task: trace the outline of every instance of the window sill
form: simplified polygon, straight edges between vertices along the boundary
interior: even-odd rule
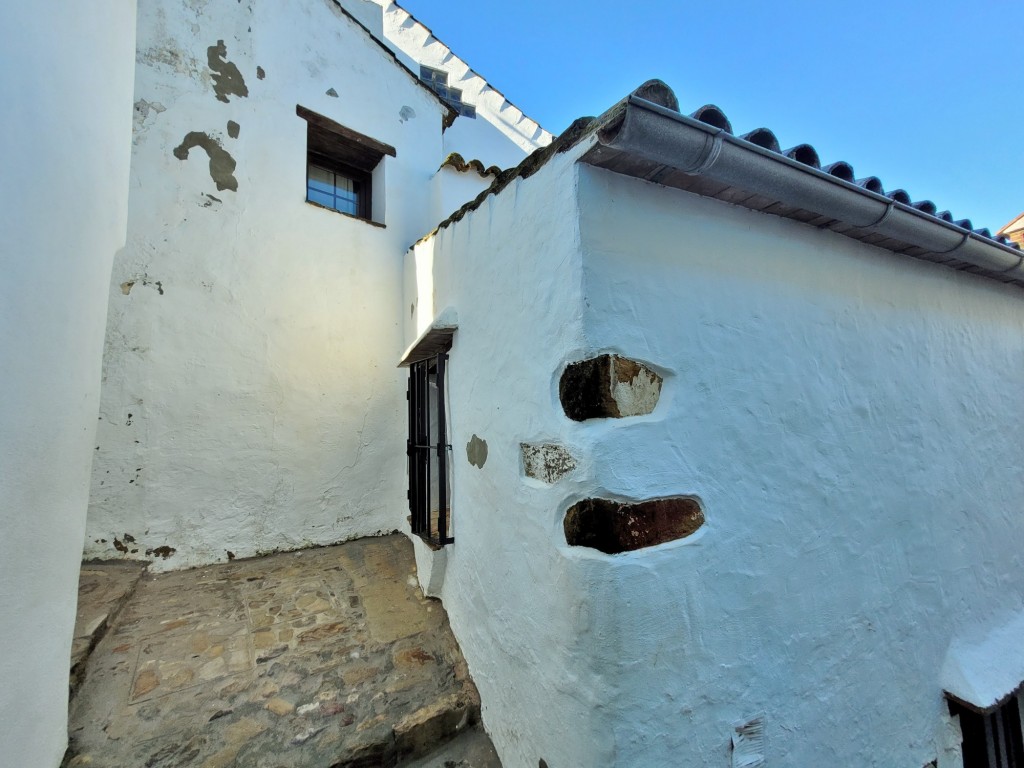
[[[307,205],[336,214],[383,229],[387,229],[385,224],[357,216],[325,206],[307,199],[304,201]]]

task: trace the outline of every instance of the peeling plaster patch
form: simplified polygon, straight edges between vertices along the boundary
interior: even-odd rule
[[[227,130],[229,137],[233,139],[237,139],[239,135],[240,131],[240,125],[236,122],[230,119],[227,123]]]
[[[162,546],[146,550],[146,556],[158,556],[165,560],[175,554],[176,550],[175,548],[164,545]]]
[[[210,46],[207,50],[209,68],[213,71],[213,87],[218,100],[227,103],[231,94],[241,97],[248,97],[248,89],[238,68],[234,63],[225,59],[227,51],[224,40],[219,40],[215,46]]]
[[[699,502],[691,497],[674,497],[631,503],[597,498],[582,500],[568,509],[562,524],[568,545],[593,548],[610,555],[649,547],[690,536],[703,525],[705,518]]]
[[[261,66],[257,66],[256,71],[258,81],[259,80],[264,80],[266,75],[264,70]]]
[[[144,99],[140,99],[134,103],[133,126],[133,132],[137,134],[141,133],[145,127],[146,121],[151,113],[159,114],[166,111],[166,107],[157,102],[149,102]]]
[[[468,460],[470,464],[479,468],[483,468],[488,456],[488,447],[486,442],[474,434],[466,447]]]
[[[400,122],[404,123],[405,122],[416,117],[416,113],[414,109],[408,106],[403,106],[399,112]]]
[[[641,363],[615,355],[602,355],[598,357],[569,364],[561,377],[559,388],[559,397],[566,415],[571,419],[579,421],[595,418],[617,418],[649,414],[655,409],[659,400],[663,381],[662,377]]]
[[[199,62],[193,57],[185,55],[171,44],[161,46],[155,46],[138,53],[136,57],[136,62],[154,65],[163,65],[168,66],[178,73],[195,78],[199,73]]]
[[[553,484],[574,470],[577,466],[577,462],[570,452],[561,445],[553,444],[533,444],[521,443],[521,449],[524,471],[527,477],[536,479],[547,484]]]
[[[162,281],[153,281],[147,277],[143,277],[126,281],[121,284],[121,290],[124,295],[129,295],[135,285],[140,284],[145,287],[154,287],[157,291],[159,295],[164,295],[164,290],[162,286]]]
[[[329,88],[326,92],[326,96],[327,95],[331,97],[338,98],[339,95],[337,91],[332,87],[333,88]]]
[[[735,732],[732,738],[732,768],[760,768],[765,765],[765,749],[764,716],[760,715],[746,721],[736,724],[734,728]]]
[[[238,183],[233,174],[236,167],[236,162],[230,154],[214,139],[206,133],[195,131],[187,133],[180,145],[173,150],[174,156],[181,160],[187,160],[191,148],[200,147],[206,152],[209,158],[210,174],[219,191],[227,189],[237,191]]]

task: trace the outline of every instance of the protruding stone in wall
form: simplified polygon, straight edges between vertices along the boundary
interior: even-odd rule
[[[526,476],[548,484],[553,484],[576,468],[577,462],[571,453],[561,445],[555,444],[532,444],[522,443],[521,448],[524,471]]]
[[[663,380],[661,376],[642,363],[615,355],[605,355],[568,364],[560,379],[559,394],[563,409],[569,418],[578,421],[596,418],[617,418],[642,415],[651,413],[659,401]]]
[[[589,547],[608,554],[613,554],[645,548],[690,536],[703,525],[705,518],[699,502],[691,497],[673,497],[646,501],[633,504],[598,498],[584,500],[570,507],[565,516],[563,525],[567,543],[572,546]]]

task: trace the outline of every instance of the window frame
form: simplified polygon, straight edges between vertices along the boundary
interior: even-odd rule
[[[397,153],[394,147],[353,130],[307,108],[296,104],[296,114],[307,123],[305,173],[306,177],[305,198],[307,204],[381,227],[385,226],[383,219],[383,197],[378,201],[382,204],[379,211],[373,203],[375,191],[379,197],[383,186],[373,184],[374,175],[380,174],[379,182],[383,183],[383,161],[385,156],[397,157]],[[316,167],[351,180],[360,188],[356,195],[356,214],[331,206],[310,198],[310,167]],[[338,202],[336,178],[333,199]]]
[[[373,222],[372,195],[372,172],[367,172],[337,161],[319,153],[307,150],[306,179],[306,202],[329,210]],[[333,206],[326,205],[310,198],[310,170],[313,166],[351,180],[359,187],[355,192],[356,200],[356,212],[352,213]]]
[[[437,548],[455,542],[451,533],[451,467],[451,445],[448,440],[447,397],[447,351],[441,351],[436,354],[409,364],[408,405],[408,432],[407,447],[409,488],[407,494],[412,532]],[[436,487],[438,506],[436,524],[431,506],[432,491]],[[432,375],[436,384],[436,396],[432,403],[430,395],[430,379]],[[436,454],[436,464],[432,459],[432,454]]]

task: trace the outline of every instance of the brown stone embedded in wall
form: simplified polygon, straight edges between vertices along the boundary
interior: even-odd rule
[[[673,497],[630,504],[606,499],[586,499],[570,507],[565,516],[563,525],[567,543],[572,546],[591,547],[607,554],[613,554],[645,548],[689,536],[702,526],[705,518],[699,502],[692,497]]]
[[[615,355],[603,355],[598,357],[570,363],[562,375],[559,387],[559,396],[564,411],[569,418],[578,421],[596,418],[618,418],[648,414],[652,412],[659,401],[663,380],[661,376],[642,363]]]

